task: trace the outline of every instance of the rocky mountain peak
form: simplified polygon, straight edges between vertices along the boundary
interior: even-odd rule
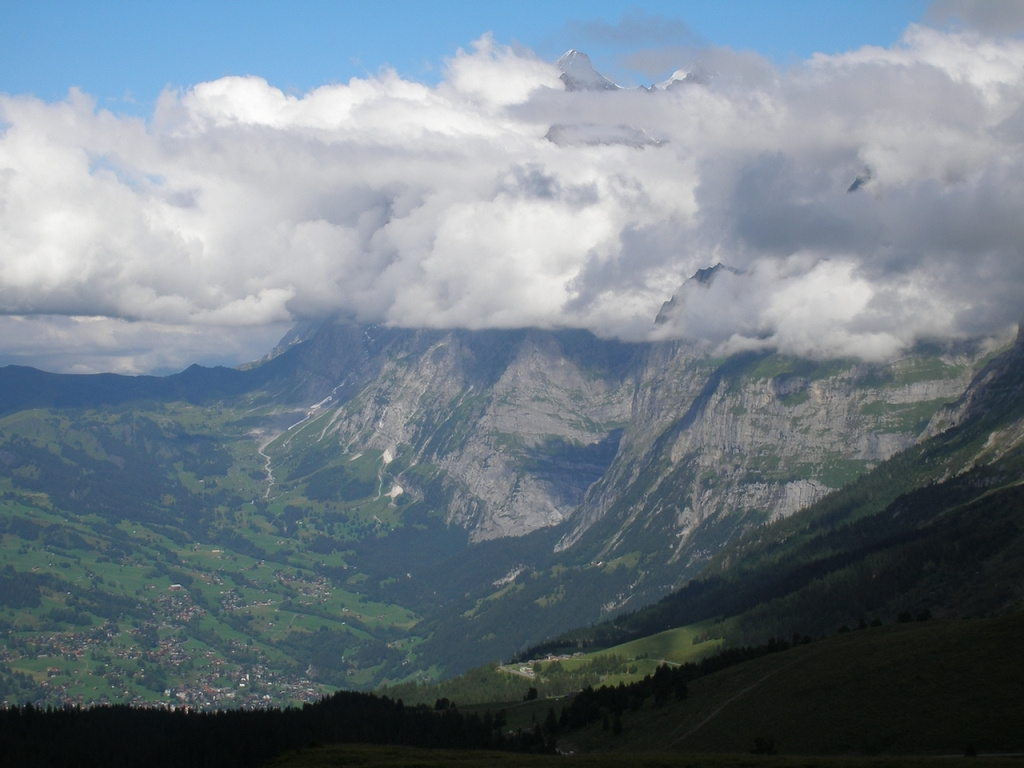
[[[719,262],[713,266],[699,269],[689,278],[685,281],[679,293],[675,294],[663,304],[655,320],[655,325],[662,325],[669,322],[678,311],[682,300],[681,295],[683,291],[688,290],[690,286],[706,287],[710,286],[718,274],[724,271],[733,274],[740,274],[739,270]]]
[[[567,90],[572,91],[588,91],[619,90],[619,86],[595,70],[588,55],[574,49],[570,49],[557,60],[556,64],[562,73],[561,78]]]

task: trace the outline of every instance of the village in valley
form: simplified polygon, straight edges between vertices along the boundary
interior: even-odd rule
[[[259,647],[233,639],[207,646],[188,635],[185,629],[196,626],[205,612],[181,584],[171,584],[154,602],[159,610],[149,619],[137,622],[126,631],[124,626],[109,620],[102,625],[33,633],[28,638],[8,630],[6,646],[0,650],[0,665],[22,671],[19,676],[34,703],[52,705],[99,705],[116,703],[136,706],[197,709],[260,708],[315,701],[332,690],[300,674],[290,674],[274,669],[271,661]],[[224,608],[240,607],[238,594],[232,590],[225,592]]]

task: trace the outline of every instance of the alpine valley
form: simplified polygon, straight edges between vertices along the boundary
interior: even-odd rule
[[[955,499],[961,513],[980,497],[1019,487],[1024,420],[1020,404],[1024,346],[1011,338],[924,345],[889,363],[796,359],[765,351],[717,357],[709,346],[684,341],[625,343],[570,330],[418,330],[359,325],[338,319],[296,328],[267,358],[238,370],[193,367],[172,377],[56,375],[21,367],[0,368],[0,526],[4,555],[0,579],[0,699],[9,703],[182,703],[205,708],[280,705],[316,699],[329,691],[436,681],[522,652],[582,626],[616,627],[624,639],[689,622],[746,614],[743,622],[719,623],[713,635],[757,643],[793,629],[820,634],[873,615],[889,621],[906,608],[955,617],[1020,607],[1022,592],[1005,581],[998,594],[967,577],[957,582],[973,599],[915,581],[886,580],[886,595],[845,601],[802,598],[764,609],[790,585],[856,565],[886,575],[878,544],[950,521],[940,500]],[[989,557],[1001,556],[1020,539],[1019,504],[990,522],[1002,527]],[[792,547],[811,541],[821,550],[814,558]],[[929,566],[933,579],[945,561],[936,555]]]

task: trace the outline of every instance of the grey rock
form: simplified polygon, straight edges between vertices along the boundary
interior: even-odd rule
[[[375,450],[402,457],[401,488],[422,499],[422,477],[432,477],[446,489],[446,519],[467,529],[473,542],[522,535],[562,525],[558,551],[580,545],[605,560],[639,548],[657,561],[683,563],[680,578],[726,542],[724,538],[745,528],[790,515],[918,440],[932,414],[964,393],[986,351],[981,345],[968,350],[919,352],[883,366],[850,361],[816,362],[758,353],[717,360],[706,345],[690,342],[631,344],[601,340],[583,332],[513,331],[423,331],[371,328],[336,322],[308,336],[285,353],[304,374],[298,396],[312,400],[318,437],[351,454]],[[301,450],[299,442],[288,436],[274,444],[277,451]],[[926,433],[957,420],[956,412],[946,410]]]

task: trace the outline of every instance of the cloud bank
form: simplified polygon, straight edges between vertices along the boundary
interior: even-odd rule
[[[365,322],[414,327],[578,327],[626,339],[699,337],[731,349],[774,347],[791,354],[885,359],[919,340],[1001,333],[1021,321],[1024,292],[1024,40],[911,25],[898,45],[816,57],[784,71],[752,54],[712,49],[655,89],[566,90],[556,65],[484,37],[449,60],[444,78],[436,87],[404,80],[391,71],[290,96],[257,77],[228,77],[162,96],[150,120],[113,115],[76,90],[60,103],[0,94],[0,336],[4,361],[42,361],[53,370],[168,370],[194,362],[257,359],[294,321],[341,315]],[[704,285],[686,279],[717,262],[730,266]],[[664,301],[678,297],[665,322],[654,322]]]

